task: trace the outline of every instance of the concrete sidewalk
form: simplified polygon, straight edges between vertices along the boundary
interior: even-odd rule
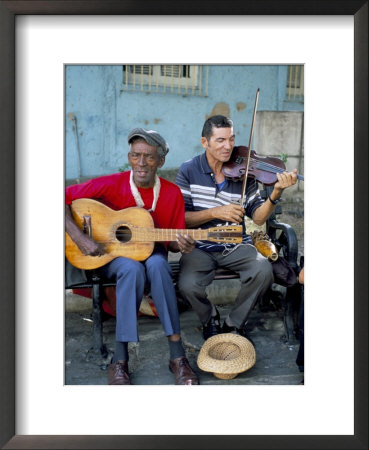
[[[273,307],[260,308],[257,304],[250,317],[247,327],[249,334],[255,345],[256,355],[256,364],[249,370],[230,380],[220,380],[211,373],[204,372],[197,367],[196,361],[203,342],[200,323],[195,313],[191,309],[180,313],[182,332],[182,338],[190,364],[198,375],[201,385],[299,385],[303,377],[295,362],[300,342],[285,344],[281,338],[284,333],[283,312]],[[114,350],[115,332],[115,318],[109,317],[103,324],[104,342],[109,351],[108,357],[103,359],[92,351],[91,300],[77,297],[72,299],[75,307],[66,309],[65,332],[66,339],[65,356],[65,385],[107,385],[107,366]],[[130,359],[129,363],[132,385],[174,385],[174,378],[168,367],[169,354],[167,341],[158,318],[142,315],[139,319],[139,330],[140,342],[129,346]],[[217,305],[222,318],[226,317],[229,305]]]

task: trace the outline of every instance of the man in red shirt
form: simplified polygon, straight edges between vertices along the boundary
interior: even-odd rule
[[[157,243],[151,256],[141,263],[125,257],[117,257],[100,269],[105,277],[116,281],[116,340],[114,357],[108,369],[108,384],[131,384],[128,367],[128,342],[138,342],[137,317],[146,282],[150,285],[151,293],[158,315],[168,339],[170,356],[169,367],[175,376],[176,384],[199,384],[197,376],[189,365],[181,339],[179,317],[176,297],[167,256],[167,251],[189,253],[194,249],[195,241],[187,235],[177,235],[177,241]],[[129,133],[128,140],[129,145],[128,160],[132,170],[125,172],[99,177],[77,185],[66,187],[66,231],[84,255],[99,256],[105,253],[104,247],[82,232],[73,219],[69,205],[75,200],[81,198],[90,198],[99,201],[114,210],[119,210],[131,207],[140,207],[149,211],[153,219],[156,228],[185,229],[184,203],[180,188],[157,175],[157,169],[163,166],[169,148],[162,136],[155,131],[136,128]]]

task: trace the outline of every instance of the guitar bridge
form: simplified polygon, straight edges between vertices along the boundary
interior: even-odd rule
[[[84,233],[91,237],[92,235],[92,228],[91,215],[84,215],[83,218],[83,233]]]

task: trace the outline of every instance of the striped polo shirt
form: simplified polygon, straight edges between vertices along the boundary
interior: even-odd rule
[[[243,181],[234,181],[227,178],[220,190],[217,184],[213,173],[207,161],[205,151],[202,155],[196,156],[182,164],[180,168],[175,181],[181,190],[185,203],[185,211],[199,211],[235,202],[239,203],[241,198],[242,185]],[[246,189],[245,201],[243,205],[247,216],[251,219],[254,212],[264,202],[260,195],[257,182],[254,178],[248,178]],[[231,249],[237,244],[222,244],[212,243],[208,241],[197,241],[196,247],[208,251],[222,251],[226,248]],[[230,223],[225,223],[218,219],[214,219],[200,226],[202,229],[218,226],[230,225]],[[244,221],[243,222],[243,243],[248,244],[252,243],[251,237],[246,233]]]

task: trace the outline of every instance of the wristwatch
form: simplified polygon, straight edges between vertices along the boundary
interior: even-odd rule
[[[272,200],[269,194],[268,198],[270,202],[274,205],[278,205],[277,204],[280,200],[281,199]]]

